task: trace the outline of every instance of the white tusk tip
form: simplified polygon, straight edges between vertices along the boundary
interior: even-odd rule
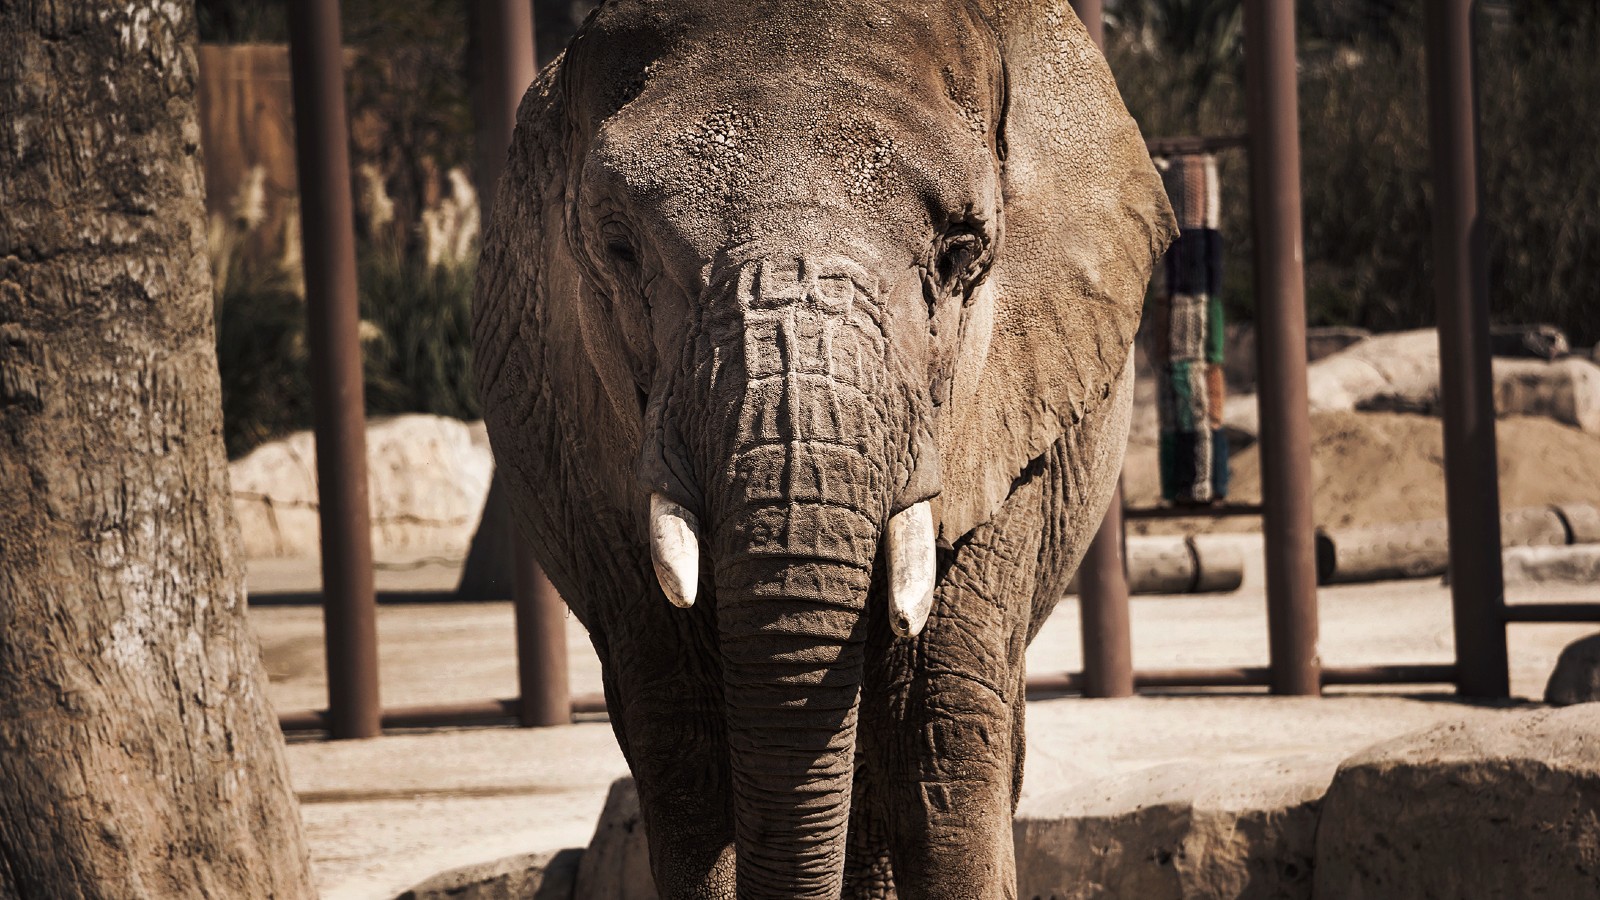
[[[931,505],[925,501],[907,508],[889,521],[886,535],[889,576],[890,623],[892,628],[899,637],[914,637],[921,632],[931,611],[937,574],[937,559]]]
[[[698,523],[694,515],[681,506],[658,494],[652,494],[649,528],[653,568],[663,592],[669,601],[678,608],[687,609],[694,605],[698,588],[699,550]]]

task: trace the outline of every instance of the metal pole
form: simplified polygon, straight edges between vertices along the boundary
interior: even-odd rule
[[[531,0],[472,0],[471,13],[479,74],[475,103],[479,201],[483,226],[488,227],[497,186],[512,139],[518,105],[536,76],[534,19]]]
[[[1123,549],[1122,492],[1119,484],[1104,518],[1081,563],[1079,573],[1081,634],[1085,667],[1085,696],[1098,698],[1125,697],[1133,693],[1129,599]],[[1072,0],[1072,5],[1093,41],[1103,48],[1103,0]]]
[[[1103,0],[1071,0],[1071,4],[1094,42],[1103,49],[1104,45],[1103,10]]]
[[[1315,695],[1320,693],[1309,416],[1307,392],[1303,253],[1294,4],[1283,0],[1245,0],[1246,68],[1258,329],[1259,406],[1265,551],[1272,688],[1278,694]]]
[[[338,739],[373,737],[380,732],[375,605],[366,459],[364,405],[343,63],[338,0],[289,0],[288,9],[299,187],[301,199],[303,254],[316,443],[331,737]]]
[[[1431,159],[1434,189],[1434,265],[1440,353],[1451,584],[1459,693],[1477,697],[1508,697],[1509,679],[1502,564],[1495,425],[1489,336],[1487,254],[1479,210],[1478,127],[1473,68],[1472,1],[1468,0],[1427,0],[1425,11]]]
[[[1084,668],[1084,695],[1093,698],[1129,697],[1134,690],[1128,586],[1122,537],[1122,490],[1119,484],[1094,540],[1079,569],[1080,613]]]
[[[518,719],[524,727],[570,724],[572,710],[569,687],[564,603],[532,555],[519,529],[514,529],[515,566],[514,571],[514,604],[519,667]]]
[[[480,209],[486,231],[499,179],[512,139],[518,105],[537,74],[535,66],[535,31],[531,0],[474,0],[472,12],[481,70],[477,100]],[[571,721],[564,604],[534,558],[522,533],[512,524],[513,601],[516,624],[519,680],[518,720],[527,727],[565,724]]]

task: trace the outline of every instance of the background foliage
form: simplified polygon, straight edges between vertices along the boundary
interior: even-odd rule
[[[425,411],[472,416],[466,321],[472,275],[470,263],[431,266],[421,219],[445,198],[448,171],[472,161],[471,49],[464,8],[457,0],[344,0],[345,35],[357,52],[349,84],[356,160],[373,163],[394,214],[362,218],[362,314],[368,325],[368,403],[373,412]],[[1429,183],[1421,4],[1412,0],[1298,0],[1308,313],[1312,324],[1388,329],[1429,326],[1433,321]],[[1600,4],[1590,0],[1484,0],[1480,14],[1478,67],[1493,314],[1499,322],[1553,322],[1582,346],[1600,342],[1600,307],[1587,296],[1600,275],[1600,117],[1590,113],[1590,98],[1600,95]],[[1107,0],[1108,54],[1130,109],[1149,137],[1244,134],[1242,0]],[[310,423],[304,383],[302,313],[292,276],[258,270],[232,273],[219,288],[219,320],[230,450],[238,452],[267,437]],[[1254,318],[1247,159],[1241,150],[1222,154],[1227,303],[1233,320]],[[282,0],[198,0],[203,40],[282,41],[285,35]],[[555,54],[592,5],[592,0],[535,0],[542,58]]]
[[[1431,213],[1421,4],[1386,0],[1300,0],[1300,83],[1308,313],[1313,325],[1355,325],[1376,330],[1430,326],[1435,319],[1431,277]],[[1477,61],[1482,123],[1483,208],[1489,239],[1492,315],[1507,323],[1549,322],[1565,328],[1577,345],[1600,342],[1600,309],[1588,296],[1600,272],[1600,124],[1587,101],[1600,87],[1600,5],[1591,0],[1512,0],[1481,4]],[[1108,54],[1130,108],[1148,136],[1244,134],[1243,34],[1239,0],[1119,0],[1108,9]],[[1247,160],[1241,151],[1223,155],[1226,296],[1232,319],[1253,318]]]

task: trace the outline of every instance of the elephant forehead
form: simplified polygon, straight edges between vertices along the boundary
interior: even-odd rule
[[[994,36],[961,5],[804,2],[730,3],[717,0],[610,3],[573,46],[571,88],[589,117],[590,143],[586,177],[608,180],[611,193],[659,204],[663,213],[697,214],[733,210],[757,216],[762,200],[811,197],[826,205],[873,208],[880,217],[898,205],[905,216],[926,215],[929,204],[959,211],[987,204],[972,192],[994,169],[992,142],[1003,86]]]

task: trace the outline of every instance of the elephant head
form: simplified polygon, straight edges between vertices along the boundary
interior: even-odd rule
[[[712,604],[727,708],[740,896],[825,896],[838,893],[866,622],[881,614],[904,636],[921,628],[936,581],[936,543],[949,547],[994,515],[1030,462],[1112,396],[1127,359],[1151,265],[1174,231],[1160,182],[1104,63],[1064,0],[970,0],[962,2],[610,0],[528,94],[485,248],[477,307],[478,374],[498,458],[515,462],[532,442],[527,391],[546,398],[583,446],[545,450],[586,481],[590,507],[624,511],[648,537],[661,596],[681,606]],[[549,564],[564,595],[582,591],[580,573]],[[509,343],[522,342],[531,372],[507,373]],[[887,591],[873,592],[875,567],[883,567]],[[1082,472],[1083,489],[1111,472]]]

